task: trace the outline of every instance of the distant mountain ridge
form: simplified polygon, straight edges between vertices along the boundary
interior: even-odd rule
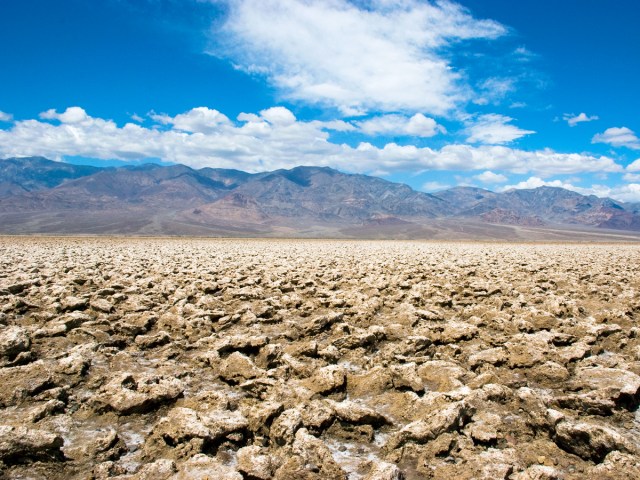
[[[98,167],[86,166],[80,166],[59,162],[55,162],[39,157],[27,157],[25,158],[11,158],[0,161],[0,198],[15,194],[48,188],[52,188],[68,180],[83,177],[96,173],[102,169]]]
[[[405,185],[366,175],[343,173],[328,167],[300,167],[253,174],[237,170],[209,168],[195,169],[182,165],[160,166],[154,164],[106,168],[72,165],[36,157],[0,160],[0,233],[111,233],[211,235],[319,236],[430,237],[446,230],[455,236],[472,231],[486,231],[487,236],[510,234],[506,227],[559,227],[640,231],[640,215],[638,204],[628,204],[553,187],[507,191],[500,193],[473,187],[456,187],[433,194],[418,192]]]
[[[640,226],[636,205],[617,202],[609,198],[601,198],[594,195],[586,196],[563,188],[543,186],[532,189],[514,189],[499,193],[472,187],[456,187],[436,194],[441,198],[449,202],[456,209],[452,216],[468,218],[483,218],[494,223],[505,223],[518,222],[522,225],[543,225],[550,224],[585,225],[603,228],[638,230]],[[504,221],[499,221],[500,217],[504,217]]]

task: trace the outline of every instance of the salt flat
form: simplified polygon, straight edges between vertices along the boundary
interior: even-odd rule
[[[640,246],[628,244],[536,244],[294,240],[247,240],[0,237],[0,459],[5,478],[102,478],[339,479],[459,478],[516,479],[640,478],[640,422],[636,412],[640,399]]]

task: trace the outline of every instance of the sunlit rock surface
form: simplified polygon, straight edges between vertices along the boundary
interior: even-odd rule
[[[441,479],[460,478],[523,479],[640,478],[640,445],[640,247],[636,245],[538,244],[262,240],[35,238],[0,237],[0,475],[4,478],[63,479],[73,478],[164,479],[218,478],[233,479]]]

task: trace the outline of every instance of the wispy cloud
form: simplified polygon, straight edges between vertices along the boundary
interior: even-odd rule
[[[479,105],[498,104],[508,96],[508,95],[516,90],[515,84],[516,80],[513,78],[504,78],[492,77],[483,81],[479,86],[479,97],[473,100],[473,102]]]
[[[363,141],[357,147],[330,141],[330,131],[348,131],[356,128],[351,124],[340,120],[322,121],[303,121],[296,119],[292,112],[283,107],[273,107],[257,113],[242,113],[234,121],[216,110],[200,107],[174,116],[154,114],[155,123],[148,127],[134,123],[127,123],[121,126],[110,120],[92,117],[80,107],[71,107],[62,112],[46,111],[43,120],[17,120],[10,129],[0,130],[0,157],[38,155],[59,159],[73,155],[102,159],[137,160],[147,158],[159,158],[196,167],[212,166],[257,171],[294,167],[302,164],[330,166],[352,172],[417,172],[429,170],[484,171],[542,175],[571,174],[583,172],[623,172],[623,168],[609,157],[559,153],[550,150],[528,151],[499,146],[448,145],[440,149],[388,143],[381,148]]]
[[[13,115],[2,111],[0,111],[0,122],[9,122],[13,121]]]
[[[614,128],[609,128],[600,134],[596,134],[592,139],[592,143],[604,143],[616,147],[626,147],[632,149],[640,149],[640,140],[631,129],[624,127],[612,127]]]
[[[440,125],[433,119],[418,113],[411,117],[395,114],[377,116],[367,120],[355,122],[361,132],[367,135],[375,136],[378,135],[397,135],[421,137],[432,137],[439,133],[446,133],[446,129]]]
[[[521,129],[510,123],[514,120],[508,116],[497,114],[486,114],[478,117],[468,123],[467,131],[468,135],[467,142],[496,145],[509,143],[526,135],[537,133],[534,131]]]
[[[338,108],[344,115],[354,116],[370,111],[445,114],[468,99],[468,88],[443,55],[443,47],[460,40],[477,38],[494,39],[504,34],[507,30],[495,21],[474,19],[467,10],[455,3],[444,0],[434,3],[415,0],[354,2],[343,0],[227,0],[228,16],[222,25],[212,29],[213,44],[208,53],[230,59],[238,69],[266,77],[285,99]]]
[[[530,61],[533,58],[537,57],[537,55],[528,49],[524,46],[520,46],[515,49],[513,53],[514,55],[519,61],[526,62]]]
[[[599,117],[594,115],[590,117],[583,112],[577,115],[573,114],[564,114],[562,119],[566,121],[570,127],[574,127],[580,123],[594,121],[599,119]]]
[[[430,192],[428,193],[444,190],[451,187],[451,185],[442,183],[437,181],[427,181],[429,182],[425,182],[422,186],[422,190],[425,192]]]

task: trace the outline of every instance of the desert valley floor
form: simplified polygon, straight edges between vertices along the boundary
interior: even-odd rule
[[[11,479],[282,479],[623,479],[640,478],[640,244],[542,244],[337,241],[0,237],[0,477]]]

